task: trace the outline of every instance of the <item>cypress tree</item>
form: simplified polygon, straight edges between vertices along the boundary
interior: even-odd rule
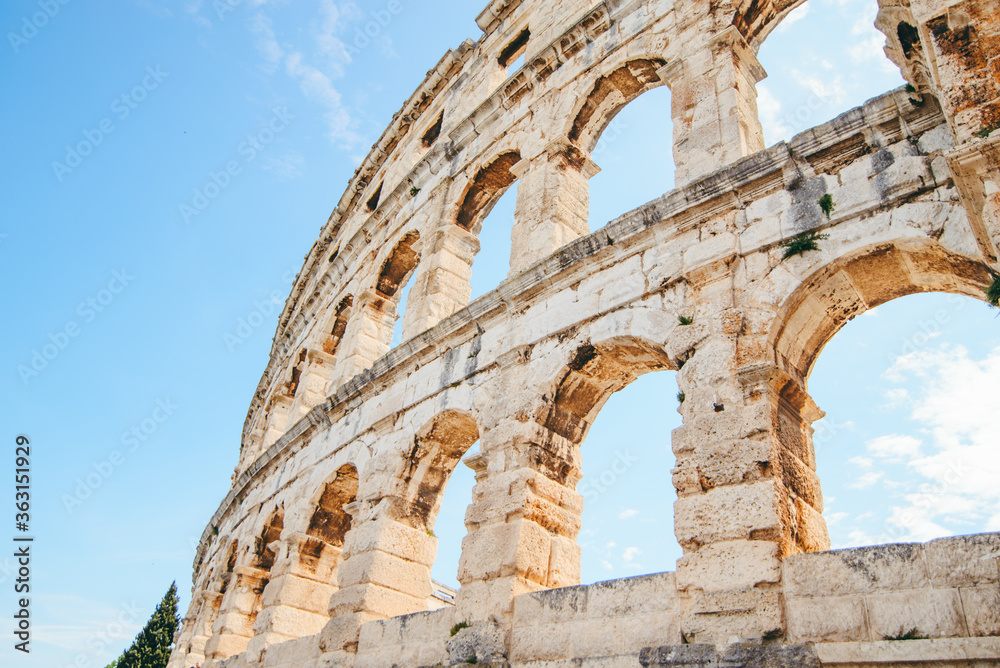
[[[169,658],[174,635],[179,625],[177,589],[174,581],[145,626],[136,637],[133,643],[111,666],[118,668],[165,668]]]

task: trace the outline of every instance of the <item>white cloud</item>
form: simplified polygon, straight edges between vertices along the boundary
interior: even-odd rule
[[[281,156],[268,156],[262,163],[262,169],[273,172],[277,175],[279,179],[286,180],[296,178],[302,175],[305,160],[301,153],[297,152],[291,152]]]
[[[849,459],[849,463],[864,469],[871,469],[873,465],[874,460],[869,457],[861,456],[856,456]]]
[[[359,139],[352,129],[352,119],[342,102],[341,95],[333,86],[329,77],[314,66],[306,63],[301,53],[296,52],[288,55],[285,62],[287,73],[298,81],[301,89],[307,98],[316,101],[328,109],[324,115],[328,128],[329,136],[334,143],[343,146],[351,146]]]
[[[800,85],[808,90],[817,98],[823,102],[831,102],[839,103],[843,101],[846,95],[841,83],[841,79],[839,75],[835,77],[832,81],[827,81],[813,75],[806,74],[797,69],[791,69],[791,77]]]
[[[845,519],[850,515],[845,512],[834,512],[832,513],[825,513],[824,516],[826,520],[828,527],[839,523]]]
[[[846,485],[848,488],[857,489],[865,489],[870,487],[883,478],[884,473],[880,471],[870,471],[863,474],[854,482]]]
[[[614,567],[609,561],[605,560],[601,560],[600,563],[601,565],[605,570],[612,571],[614,570]]]
[[[639,511],[635,509],[626,509],[621,511],[618,515],[619,519],[628,519],[633,517],[639,514]]]
[[[642,553],[642,552],[638,547],[632,546],[625,549],[622,556],[624,561],[630,564],[634,561],[635,557]]]
[[[762,127],[768,142],[771,143],[790,138],[793,130],[781,119],[782,109],[781,102],[774,96],[766,85],[761,84],[757,86],[758,97],[757,102],[758,112]]]
[[[921,441],[910,435],[891,434],[870,440],[866,444],[868,453],[874,456],[892,461],[898,461],[902,459],[914,457],[920,454]]]
[[[255,46],[264,58],[268,66],[269,71],[273,71],[281,61],[285,52],[278,42],[269,19],[262,13],[257,13],[250,19],[250,31],[256,37]]]
[[[886,391],[885,395],[887,402],[885,405],[886,408],[894,408],[898,406],[906,404],[910,399],[909,389],[905,388],[894,388]]]
[[[789,13],[773,32],[780,34],[788,30],[791,26],[805,18],[809,12],[809,5],[804,3]]]
[[[903,460],[919,482],[890,511],[887,533],[895,540],[925,540],[962,532],[1000,529],[1000,515],[996,511],[1000,496],[1000,449],[996,444],[996,436],[1000,431],[1000,412],[995,409],[995,398],[1000,395],[1000,345],[981,359],[973,359],[966,348],[959,346],[942,346],[936,349],[920,350],[898,357],[886,375],[891,381],[911,383],[912,418],[927,436],[924,442],[912,436],[890,435],[868,442],[869,453],[875,456]]]

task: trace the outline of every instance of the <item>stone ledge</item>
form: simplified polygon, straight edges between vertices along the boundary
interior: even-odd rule
[[[931,665],[946,665],[973,660],[1000,660],[1000,637],[980,638],[955,638],[891,641],[827,643],[820,643],[813,646],[823,665],[838,665],[842,664],[875,666],[906,662]]]

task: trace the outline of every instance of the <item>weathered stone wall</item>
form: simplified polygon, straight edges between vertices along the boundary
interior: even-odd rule
[[[170,666],[421,666],[463,664],[474,652],[480,664],[531,666],[740,665],[916,665],[921,656],[997,663],[998,535],[830,553],[810,424],[823,414],[808,395],[808,374],[825,343],[852,317],[884,302],[914,292],[943,291],[982,298],[997,269],[998,140],[987,133],[996,79],[995,2],[897,6],[883,3],[878,24],[888,35],[887,51],[913,83],[764,151],[753,87],[764,75],[753,53],[794,3],[492,1],[477,19],[485,36],[446,54],[400,111],[355,176],[311,251],[281,317],[269,363],[250,407],[232,489],[208,524],[196,555],[193,596]],[[676,369],[683,426],[673,432],[676,537],[684,551],[675,572],[579,587],[581,443],[608,397],[641,374]],[[590,233],[586,181],[598,170],[589,153],[619,108],[658,84],[671,86],[678,189]],[[438,545],[432,531],[448,476],[461,461],[477,473],[455,595],[439,594],[429,576]],[[505,190],[518,183],[510,279],[469,305],[468,279],[483,219]],[[389,351],[401,287],[413,276],[400,345]],[[786,241],[805,232],[820,234],[815,250],[786,258]],[[514,73],[506,67],[523,50],[526,64]],[[835,204],[828,216],[819,204],[826,196]]]

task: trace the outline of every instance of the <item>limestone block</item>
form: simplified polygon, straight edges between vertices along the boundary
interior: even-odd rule
[[[851,596],[831,596],[788,599],[786,603],[787,635],[788,641],[797,643],[814,642],[841,642],[870,640],[867,619],[867,613],[863,596],[853,595]]]
[[[776,532],[781,530],[781,521],[777,508],[777,494],[774,481],[765,481],[752,484],[735,485],[713,489],[704,494],[680,498],[674,504],[675,534],[681,545],[692,540],[702,544],[723,540],[749,538],[753,532]]]
[[[329,619],[328,614],[319,614],[287,606],[276,606],[263,610],[257,617],[254,627],[255,634],[264,631],[292,638],[297,638],[318,633]]]
[[[320,583],[294,575],[286,575],[271,582],[263,595],[262,602],[264,607],[287,605],[314,612],[326,614],[327,604],[336,587]]]
[[[749,640],[782,634],[784,629],[782,604],[779,592],[773,589],[750,588],[721,592],[697,592],[681,615],[681,628],[684,636],[697,642],[709,640],[716,642],[730,642],[733,637]]]
[[[962,587],[978,585],[993,584],[1000,582],[1000,534],[992,533],[969,536],[962,536],[931,541],[924,546],[924,555],[930,579],[934,587]]]
[[[547,581],[550,549],[550,541],[548,533],[534,522],[526,520],[516,520],[506,524],[497,524],[480,527],[466,536],[462,543],[462,557],[459,568],[458,578],[463,584],[473,580],[486,580],[515,574],[544,585]]]
[[[717,542],[704,546],[692,553],[686,554],[677,561],[677,586],[681,589],[693,587],[708,591],[720,591],[750,587],[763,583],[779,582],[781,573],[778,544],[771,541],[751,541],[740,540]]]
[[[967,628],[970,636],[974,637],[985,636],[1000,636],[1000,588],[996,585],[982,585],[984,586],[966,587],[961,588],[960,592]]]
[[[900,591],[869,594],[866,598],[872,639],[892,639],[915,629],[918,636],[931,638],[968,636],[960,597],[957,589],[935,590],[928,589],[916,591]]]
[[[811,596],[831,596],[892,590],[929,588],[931,584],[923,555],[923,546],[916,544],[892,544],[819,553],[792,555],[783,561],[783,579],[785,594],[790,597]]]
[[[425,597],[416,597],[376,584],[361,584],[339,589],[330,599],[329,613],[331,617],[346,615],[358,611],[370,612],[375,617],[379,618],[407,614],[425,609]]]
[[[677,593],[676,579],[674,573],[659,573],[596,583],[587,587],[588,593],[587,615],[594,619],[642,615],[676,610],[680,604]]]
[[[353,527],[348,535],[347,546],[353,556],[365,552],[378,551],[422,564],[433,564],[436,554],[437,540],[424,531],[418,530],[387,518],[382,518],[376,521],[360,523]],[[339,575],[340,582],[346,582],[344,575]]]
[[[382,586],[391,588],[413,597],[422,599],[431,594],[429,567],[425,564],[413,562],[379,550],[374,550],[354,555],[339,566],[340,581],[345,585],[349,583],[376,583]]]

